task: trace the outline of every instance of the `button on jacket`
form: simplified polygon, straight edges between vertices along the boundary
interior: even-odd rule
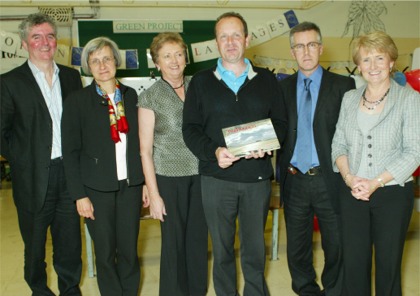
[[[372,176],[376,176],[380,174],[385,170],[389,171],[397,183],[403,186],[406,181],[410,179],[411,175],[420,164],[420,94],[411,89],[400,86],[396,82],[392,80],[390,90],[383,110],[376,124],[369,132],[367,136],[363,136],[362,131],[358,128],[357,117],[359,102],[365,87],[350,91],[345,94],[342,104],[339,119],[333,141],[332,148],[332,160],[334,164],[334,170],[338,173],[338,169],[335,165],[335,160],[342,155],[347,155],[351,173],[357,173],[362,157],[363,145],[371,145],[370,151],[372,158],[377,162],[368,167]]]
[[[95,83],[92,84],[79,91],[72,93],[66,100],[63,108],[62,125],[62,145],[66,176],[71,198],[75,200],[88,196],[85,191],[86,186],[98,191],[115,191],[119,190],[116,165],[115,144],[111,138],[110,129],[110,122],[108,108],[108,102],[96,92]],[[137,108],[137,95],[134,89],[120,84],[121,91],[124,103],[125,114],[129,125],[129,130],[127,134],[127,178],[130,186],[141,185],[144,181],[141,164],[138,133]]]

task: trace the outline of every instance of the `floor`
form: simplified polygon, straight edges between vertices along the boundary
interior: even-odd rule
[[[31,294],[29,289],[23,279],[23,245],[18,228],[15,208],[11,195],[10,183],[3,180],[0,192],[1,254],[0,296],[22,296]],[[139,241],[139,253],[142,269],[140,296],[158,296],[160,242],[160,230],[159,223],[154,220],[142,220]],[[286,254],[285,228],[282,209],[279,212],[279,260],[270,262],[271,248],[272,215],[270,211],[266,229],[267,261],[266,277],[271,296],[295,296],[290,287],[291,281],[287,267]],[[403,273],[403,294],[407,296],[420,296],[419,272],[420,258],[420,213],[414,210],[406,242],[402,269]],[[99,294],[95,278],[89,278],[87,273],[86,256],[86,251],[83,247],[84,270],[81,285],[82,292],[86,296],[98,296]],[[323,265],[323,256],[320,244],[320,232],[314,231],[314,264],[319,276]],[[50,287],[57,292],[56,276],[51,265],[51,239],[47,243],[47,260]],[[210,275],[208,296],[215,296]],[[243,287],[243,275],[239,274],[238,282],[240,291]],[[209,252],[209,273],[211,276],[211,252]],[[238,271],[240,267],[238,262]]]

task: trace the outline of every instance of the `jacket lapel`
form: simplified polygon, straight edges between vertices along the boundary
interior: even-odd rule
[[[297,105],[297,78],[298,76],[296,72],[291,78],[290,85],[291,83],[291,87],[288,87],[289,91],[288,95],[289,99],[288,102],[290,109],[290,114],[293,115],[289,117],[296,120],[296,121],[292,123],[296,126],[297,126],[297,118],[298,114]]]
[[[398,86],[396,82],[392,79],[391,80],[390,90],[388,95],[383,109],[376,123],[372,128],[376,127],[379,124],[385,119],[394,107],[397,101],[398,95]]]
[[[25,76],[29,83],[28,84],[29,90],[28,88],[28,93],[31,98],[32,99],[36,100],[49,115],[49,111],[44,98],[41,90],[27,62],[26,62],[22,65],[21,69],[22,74]]]
[[[391,80],[390,92],[389,92],[387,100],[386,100],[384,108],[381,113],[378,120],[375,124],[371,129],[373,129],[384,120],[393,109],[398,99],[398,86],[395,81]],[[354,126],[358,128],[357,116],[359,109],[359,102],[362,96],[363,91],[365,90],[366,86],[357,89],[355,94],[352,98],[352,102],[351,102],[349,110],[348,119],[350,126]]]
[[[65,72],[61,66],[60,65],[56,65],[59,67],[59,77],[61,92],[63,102],[66,97],[72,90],[68,90],[67,87],[69,83],[67,82],[66,84],[66,76]]]
[[[323,71],[320,87],[318,95],[317,105],[316,105],[314,114],[314,118],[313,122],[315,122],[324,105],[328,103],[328,99],[329,97],[328,93],[331,89],[332,87],[329,81],[330,80],[329,73],[329,72],[322,69]]]

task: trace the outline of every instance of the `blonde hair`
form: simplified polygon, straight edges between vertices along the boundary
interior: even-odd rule
[[[390,36],[385,33],[381,31],[377,31],[361,36],[360,36],[352,42],[352,55],[353,61],[357,66],[360,61],[360,50],[363,49],[370,51],[375,50],[381,53],[387,54],[392,61],[396,61],[398,57],[398,50],[393,40]]]
[[[171,32],[163,32],[154,37],[152,42],[150,46],[150,52],[152,59],[155,64],[157,63],[159,57],[158,53],[161,48],[166,44],[169,43],[173,43],[179,45],[183,50],[185,58],[187,59],[187,46],[179,33]]]

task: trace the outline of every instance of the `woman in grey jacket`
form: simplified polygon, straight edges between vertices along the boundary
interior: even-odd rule
[[[358,89],[347,92],[344,96],[332,146],[332,159],[335,164],[335,170],[340,172],[343,178],[340,194],[343,246],[344,250],[344,278],[343,295],[371,295],[372,246],[374,246],[376,267],[375,276],[376,295],[401,295],[401,262],[405,238],[412,212],[414,199],[412,174],[420,163],[420,95],[412,89],[401,87],[391,79],[392,70],[398,55],[398,51],[392,39],[383,32],[376,32],[357,38],[353,44],[353,60],[368,84]]]

